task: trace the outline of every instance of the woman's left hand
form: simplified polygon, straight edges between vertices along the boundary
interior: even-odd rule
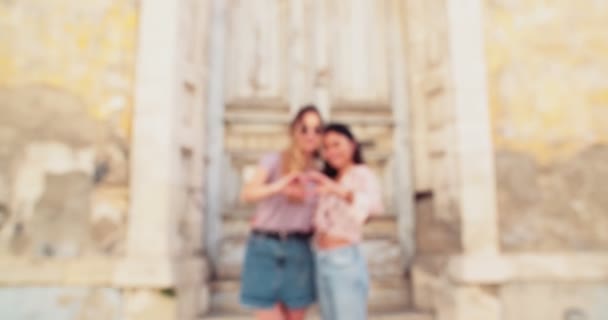
[[[319,172],[311,172],[307,174],[308,179],[309,178],[317,184],[317,188],[316,189],[317,193],[322,194],[332,194],[337,195],[343,197],[348,193],[345,189],[336,182],[325,175]]]
[[[287,197],[290,202],[294,202],[299,203],[304,202],[306,198],[306,191],[304,187],[301,182],[297,181],[285,187],[282,193]]]
[[[321,194],[325,194],[329,192],[332,188],[333,187],[333,183],[328,177],[321,173],[314,171],[312,172],[308,172],[306,176],[306,177],[312,181],[316,184],[316,189],[317,193]]]

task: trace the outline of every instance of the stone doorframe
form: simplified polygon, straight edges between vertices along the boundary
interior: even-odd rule
[[[450,197],[449,201],[437,201],[435,210],[442,210],[441,205],[452,203],[458,218],[460,251],[457,255],[440,257],[445,262],[434,279],[416,261],[413,268],[415,304],[417,308],[434,310],[437,320],[501,319],[500,300],[490,287],[513,281],[608,281],[608,255],[604,253],[520,254],[503,254],[499,252],[493,146],[488,104],[483,26],[483,2],[479,0],[400,0],[407,33],[405,40],[405,66],[396,61],[396,67],[404,69],[408,79],[393,79],[397,84],[408,82],[409,101],[402,101],[410,106],[411,140],[405,132],[402,137],[412,148],[416,190],[430,190],[439,200]],[[208,65],[206,44],[209,40],[206,28],[211,1],[184,0],[180,1],[142,0],[140,4],[140,28],[137,61],[130,190],[131,208],[129,215],[127,253],[120,259],[80,259],[76,261],[47,261],[37,265],[21,258],[0,262],[0,283],[7,285],[42,284],[157,288],[177,288],[179,319],[193,319],[208,307],[206,259],[201,253],[203,240],[201,207],[187,208],[178,206],[192,197],[192,190],[197,191],[196,198],[202,196],[201,178],[184,183],[184,171],[195,177],[203,177],[205,158],[203,125],[206,114]],[[199,118],[184,131],[176,119],[184,118],[180,108],[184,96],[195,97],[187,100],[199,107],[191,115]],[[198,34],[200,61],[187,61],[178,49]],[[432,102],[417,97],[422,92],[436,92],[440,87],[446,99]],[[429,155],[436,151],[447,158],[441,159],[439,167]],[[91,267],[98,271],[95,277],[88,277]],[[184,16],[191,23],[184,26]],[[447,182],[437,178],[451,177]],[[443,126],[450,130],[434,130]]]
[[[209,82],[206,129],[208,136],[206,147],[207,160],[206,181],[208,186],[215,186],[207,189],[206,198],[210,199],[207,203],[205,215],[205,238],[207,255],[212,270],[219,262],[219,249],[221,241],[222,215],[226,210],[222,205],[222,190],[226,163],[224,144],[224,133],[226,120],[224,116],[226,106],[224,82],[226,59],[229,53],[226,47],[227,22],[228,17],[226,0],[214,0],[213,18],[210,24],[210,71],[208,75]],[[392,122],[386,123],[393,128],[392,141],[392,192],[397,195],[414,194],[411,167],[410,133],[408,129],[411,121],[408,102],[407,69],[405,61],[405,31],[400,24],[399,18],[404,14],[392,12],[386,22],[390,27],[387,37],[391,44],[387,46],[387,59],[392,67],[392,72],[388,72],[391,92],[388,103],[393,116]],[[405,260],[404,267],[411,265],[415,251],[413,197],[395,196],[391,206],[397,216],[399,241]],[[310,101],[317,106],[327,120],[330,113],[329,92],[312,96]],[[302,92],[294,90],[287,93],[291,114],[295,113],[300,106]],[[318,20],[325,21],[320,13],[316,18],[316,28],[328,27]],[[388,0],[386,5],[398,9],[400,0]],[[294,1],[290,4],[298,10],[304,10],[301,2]],[[317,35],[317,39],[323,39],[327,37],[326,31],[315,30],[322,36]],[[290,12],[291,18],[303,14]],[[294,58],[293,70],[299,70]],[[326,87],[320,87],[315,90],[328,91]],[[291,46],[298,47],[294,43],[302,40],[294,40]]]
[[[208,273],[203,248],[203,225],[205,152],[204,148],[206,136],[204,129],[207,102],[208,34],[208,23],[211,12],[210,1],[186,0],[177,1],[141,0],[140,5],[139,36],[137,57],[131,157],[130,206],[126,253],[132,259],[166,267],[161,273],[146,273],[146,268],[133,273],[136,279],[139,272],[146,274],[140,285],[160,289],[168,289],[176,294],[176,315],[178,319],[199,319],[207,310],[208,300],[207,277]]]
[[[494,255],[498,253],[498,233],[495,172],[494,165],[494,156],[488,99],[488,91],[484,39],[483,0],[446,0],[448,55],[451,72],[451,100],[456,141],[455,153],[457,178],[457,198],[459,206],[461,226],[461,243],[463,254],[472,255]]]
[[[203,126],[207,105],[208,58],[193,64],[184,64],[180,49],[185,37],[196,37],[208,43],[207,21],[201,18],[199,27],[194,30],[183,28],[184,11],[193,0],[176,2],[155,0],[141,0],[140,5],[140,23],[131,168],[131,210],[129,214],[127,255],[138,261],[149,261],[151,265],[166,266],[160,285],[158,274],[150,274],[141,280],[152,287],[156,286],[177,288],[181,309],[180,318],[192,319],[197,312],[204,312],[207,303],[206,292],[206,259],[201,254],[203,239],[202,216],[206,213],[199,209],[185,208],[179,203],[192,196],[190,190],[199,190],[198,198],[205,194],[199,186],[202,181],[189,181],[184,189],[184,171],[199,177],[203,176],[204,141]],[[482,26],[482,0],[408,0],[404,11],[409,24],[420,23],[420,28],[408,28],[406,56],[418,50],[414,40],[418,38],[445,41],[449,71],[449,99],[440,112],[450,113],[455,141],[452,162],[458,178],[451,187],[455,197],[461,222],[461,245],[464,256],[494,256],[498,253],[494,164],[488,109]],[[436,38],[424,33],[425,22],[421,21],[420,10],[428,9],[429,3],[432,8],[443,11],[447,19],[447,36]],[[199,117],[188,130],[181,130],[180,120],[183,115],[181,108],[185,91],[195,91],[198,111],[191,114]],[[183,238],[183,221],[197,224],[189,229],[190,237]],[[414,66],[403,67],[409,80],[415,78]],[[200,16],[206,16],[211,10],[208,5],[200,5]],[[416,109],[427,106],[412,104],[412,119],[416,119]],[[392,79],[398,84],[407,85],[405,79]],[[201,241],[197,244],[182,243],[194,239]],[[416,170],[425,164],[414,161]],[[404,132],[405,143],[413,144]],[[485,319],[493,319],[490,313],[497,310],[490,310]],[[433,307],[442,307],[438,301]]]

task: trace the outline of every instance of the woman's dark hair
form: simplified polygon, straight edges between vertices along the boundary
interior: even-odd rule
[[[361,164],[365,163],[361,150],[361,146],[356,139],[347,125],[340,123],[329,123],[324,129],[324,134],[332,132],[342,135],[355,144],[355,148],[352,159],[353,163],[357,164]],[[322,171],[324,174],[333,179],[337,178],[338,171],[334,168],[326,161],[324,163],[324,167]]]

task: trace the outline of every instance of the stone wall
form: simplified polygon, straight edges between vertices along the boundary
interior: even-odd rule
[[[416,214],[416,254],[421,255],[455,254],[462,251],[460,209],[458,199],[458,187],[459,179],[457,169],[456,131],[450,86],[450,63],[448,45],[448,23],[446,13],[446,0],[412,0],[404,2],[404,18],[401,22],[408,31],[406,39],[409,86],[409,105],[411,109],[411,127],[413,175],[416,192],[415,210]]]
[[[0,1],[0,264],[4,275],[0,292],[0,314],[3,319],[121,319],[124,309],[123,290],[111,287],[111,281],[100,281],[95,288],[86,284],[105,277],[95,263],[87,267],[83,259],[111,259],[124,255],[128,202],[129,149],[137,23],[137,1],[41,1]],[[62,269],[61,265],[80,261],[83,268],[78,272]],[[82,279],[69,285],[70,277]],[[41,263],[50,263],[48,268]]]
[[[561,1],[545,2],[520,0],[516,1],[485,1],[485,36],[488,67],[489,101],[492,114],[492,129],[495,154],[500,257],[461,265],[463,270],[478,282],[494,285],[493,298],[500,303],[500,317],[505,320],[550,319],[605,319],[608,315],[605,301],[608,288],[605,271],[608,245],[608,201],[605,190],[608,173],[608,65],[608,4],[600,1]],[[482,270],[493,270],[494,275],[485,279]]]
[[[608,248],[608,199],[605,195],[605,185],[608,180],[608,105],[608,52],[608,4],[601,1],[578,1],[545,3],[536,1],[486,1],[486,37],[491,109],[493,117],[493,136],[495,145],[501,248],[507,252],[551,252],[563,250],[604,250]]]
[[[198,204],[183,209],[184,196],[202,190],[204,139],[201,134],[207,86],[207,2],[99,1],[56,0],[51,3],[24,0],[0,2],[0,267],[0,316],[9,319],[168,319],[193,319],[206,310],[209,294]],[[437,319],[538,319],[541,314],[564,319],[605,319],[608,272],[607,202],[602,187],[608,179],[608,79],[608,41],[605,29],[608,18],[608,5],[589,0],[541,4],[535,1],[485,1],[485,27],[478,26],[480,1],[442,0],[410,0],[399,5],[407,35],[409,81],[417,197],[417,258],[412,272],[415,307],[436,311]],[[487,66],[494,149],[488,144],[485,92]],[[494,186],[498,188],[499,240],[495,229]],[[480,49],[479,30],[485,30],[485,57]],[[131,119],[133,105],[137,106],[138,117]],[[129,158],[140,164],[128,169]],[[494,184],[493,163],[498,173]]]
[[[75,257],[85,255],[114,255],[121,253],[124,238],[127,204],[129,132],[132,98],[137,15],[135,1],[58,1],[41,3],[37,1],[6,1],[0,4],[1,37],[0,64],[0,184],[0,256]]]

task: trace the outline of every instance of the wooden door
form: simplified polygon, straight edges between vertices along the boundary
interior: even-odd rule
[[[403,13],[398,1],[342,0],[285,1],[277,0],[226,0],[223,13],[213,26],[223,41],[216,42],[216,55],[221,67],[212,67],[210,78],[222,82],[220,88],[210,88],[209,140],[213,140],[209,156],[207,247],[215,268],[216,296],[212,302],[218,310],[231,307],[225,297],[237,287],[243,254],[242,250],[252,209],[239,204],[238,195],[244,181],[250,176],[262,154],[285,147],[288,141],[287,126],[292,116],[302,104],[313,103],[319,107],[327,121],[339,121],[350,125],[364,146],[364,156],[382,181],[384,200],[387,212],[385,217],[372,221],[366,229],[366,240],[363,246],[376,284],[372,286],[372,302],[397,305],[407,299],[406,286],[400,284],[407,262],[413,253],[413,214],[411,209],[412,190],[409,171],[406,85],[402,44],[403,34],[399,15]]]

